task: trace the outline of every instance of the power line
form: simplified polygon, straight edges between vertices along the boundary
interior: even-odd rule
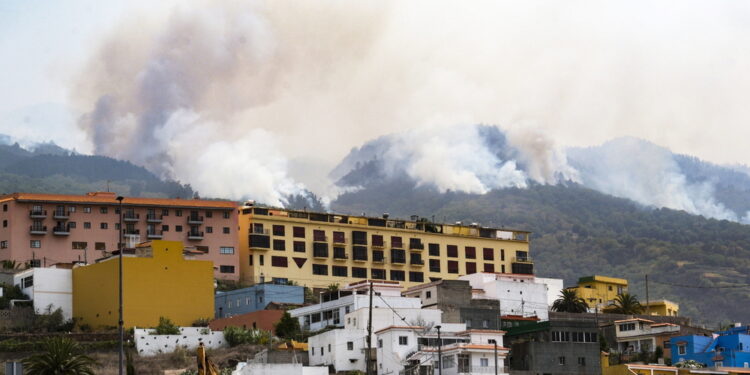
[[[745,288],[750,287],[750,284],[735,284],[719,286],[711,286],[693,285],[679,284],[664,282],[653,280],[650,282],[676,287],[690,288],[703,289],[722,289],[741,288]]]

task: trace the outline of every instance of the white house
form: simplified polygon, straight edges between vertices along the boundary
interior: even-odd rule
[[[366,367],[367,331],[369,308],[365,307],[349,313],[343,318],[344,328],[334,329],[308,338],[308,348],[309,362],[311,366],[333,365],[336,371],[366,371]],[[442,312],[439,310],[415,308],[389,308],[373,307],[373,333],[388,326],[398,325],[417,324],[430,327],[440,323]],[[376,348],[377,339],[373,338],[372,349]]]
[[[459,277],[459,279],[469,281],[473,290],[473,298],[496,299],[500,301],[500,307],[502,315],[536,316],[541,320],[548,320],[548,313],[550,305],[559,295],[563,287],[563,279],[538,278],[533,275],[485,273],[476,273]]]
[[[50,305],[52,312],[58,308],[62,310],[63,316],[66,320],[72,318],[72,270],[68,269],[51,267],[49,268],[31,268],[15,274],[13,277],[13,284],[17,285],[21,288],[22,292],[29,296],[33,301],[34,310],[38,313],[43,313]]]
[[[298,319],[302,328],[307,330],[316,331],[329,326],[343,327],[345,322],[340,318],[347,314],[364,307],[369,307],[369,281],[365,280],[353,283],[338,291],[322,294],[322,302],[317,304],[289,310],[291,316]],[[373,282],[373,306],[385,308],[389,306],[395,309],[402,308],[421,308],[421,302],[419,298],[409,298],[401,296],[401,286],[399,282],[377,280]]]
[[[443,324],[441,328],[440,345],[438,345],[437,329],[414,326],[391,326],[377,332],[378,346],[377,351],[378,373],[414,375],[436,373],[440,357],[442,357],[442,373],[446,375],[463,374],[494,374],[497,362],[497,374],[508,374],[504,364],[509,350],[503,346],[504,331],[492,330],[466,330],[464,324]]]
[[[617,346],[618,351],[622,353],[637,353],[642,350],[653,352],[658,344],[657,338],[662,338],[671,334],[675,334],[680,331],[680,326],[670,323],[657,323],[650,320],[638,318],[622,320],[615,321]]]

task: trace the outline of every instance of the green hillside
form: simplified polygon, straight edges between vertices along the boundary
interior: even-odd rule
[[[431,220],[452,222],[460,220],[466,223],[477,222],[482,225],[521,229],[533,231],[532,252],[538,276],[565,278],[566,285],[573,285],[579,276],[601,274],[627,278],[631,283],[631,291],[645,301],[644,275],[649,274],[650,299],[666,298],[680,303],[682,314],[711,325],[731,321],[750,321],[750,288],[713,288],[750,283],[750,227],[732,222],[709,219],[674,210],[644,208],[628,200],[615,198],[578,186],[534,186],[528,189],[501,189],[482,195],[451,193],[441,194],[429,188],[420,188],[403,179],[342,195],[332,203],[332,211],[376,215],[387,212],[393,216],[406,217],[416,214]],[[687,288],[673,285],[691,285],[711,288]]]

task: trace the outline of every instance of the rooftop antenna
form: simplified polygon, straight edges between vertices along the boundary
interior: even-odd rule
[[[107,192],[110,192],[110,180],[106,180],[107,190]]]

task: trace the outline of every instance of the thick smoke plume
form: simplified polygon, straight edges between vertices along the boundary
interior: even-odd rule
[[[726,133],[705,131],[716,124],[730,124],[750,117],[743,93],[750,89],[746,74],[750,53],[736,46],[746,45],[748,4],[680,1],[669,4],[646,2],[474,2],[471,7],[459,2],[415,1],[411,2],[335,1],[323,2],[252,1],[248,2],[203,2],[179,6],[166,15],[136,15],[104,38],[73,87],[73,98],[84,114],[79,121],[98,153],[131,160],[163,175],[191,182],[202,194],[283,203],[284,197],[307,187],[319,193],[328,193],[328,181],[321,179],[353,146],[385,134],[406,131],[399,151],[415,162],[406,169],[412,177],[448,189],[479,192],[495,187],[524,185],[524,180],[546,183],[579,178],[555,145],[590,145],[605,141],[614,134],[637,135],[658,142],[703,146],[727,141]],[[516,154],[509,155],[474,147],[479,139],[473,130],[451,130],[450,124],[501,123]],[[714,204],[692,198],[677,206],[710,212]],[[750,136],[749,127],[738,127],[733,137],[739,145]],[[664,132],[659,126],[678,123],[681,132]],[[444,151],[473,152],[456,159]],[[673,191],[695,194],[695,188],[677,188]],[[466,162],[474,166],[467,176]]]

